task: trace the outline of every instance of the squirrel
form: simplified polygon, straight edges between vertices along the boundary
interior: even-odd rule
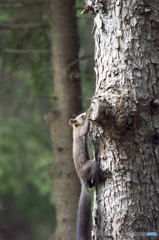
[[[76,236],[76,240],[89,240],[91,236],[90,224],[91,222],[91,198],[89,194],[88,189],[89,188],[94,187],[96,182],[101,183],[105,178],[103,172],[96,161],[92,160],[89,160],[89,155],[87,145],[87,135],[89,131],[90,125],[90,123],[86,114],[87,113],[83,113],[79,115],[74,119],[70,119],[69,123],[73,128],[73,155],[74,163],[76,171],[81,183],[81,192],[78,206],[77,221]]]

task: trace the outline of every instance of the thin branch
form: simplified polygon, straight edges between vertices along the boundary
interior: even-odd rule
[[[48,99],[46,98],[52,99],[54,97],[52,96],[40,95],[36,95],[33,97],[40,98],[45,98]]]
[[[51,50],[47,49],[41,50],[26,50],[12,49],[1,49],[1,51],[8,53],[23,54],[51,54]]]
[[[81,76],[86,76],[84,77],[91,78],[92,80],[92,78],[96,79],[95,75],[89,74],[81,73]]]
[[[46,4],[50,3],[50,1],[38,1],[40,2],[30,3],[0,3],[0,8],[11,8],[14,7],[12,8],[26,7],[35,6],[39,5]]]
[[[84,9],[81,7],[75,7],[76,10],[80,10],[80,11]]]
[[[6,29],[15,30],[30,29],[40,28],[40,27],[42,28],[47,27],[49,26],[49,22],[47,21],[45,22],[38,23],[22,24],[18,24],[4,23],[0,23],[0,29]]]
[[[93,56],[93,54],[87,54],[85,55],[84,55],[73,61],[74,62],[69,63],[69,66],[72,67],[72,66],[77,64],[79,61],[89,58]]]

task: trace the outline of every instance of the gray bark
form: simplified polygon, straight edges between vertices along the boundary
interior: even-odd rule
[[[76,233],[76,226],[77,210],[80,191],[80,183],[75,170],[72,157],[72,129],[69,125],[69,120],[81,111],[81,93],[80,78],[78,62],[71,64],[73,62],[78,59],[78,54],[79,48],[77,34],[76,20],[74,10],[74,0],[69,1],[65,0],[60,1],[58,0],[51,0],[51,31],[52,51],[53,59],[52,57],[54,87],[53,96],[53,109],[47,117],[48,122],[50,122],[50,126],[53,145],[53,162],[50,168],[50,175],[53,181],[56,206],[56,214],[57,224],[55,232],[51,239],[58,240],[74,240]]]
[[[159,232],[159,148],[159,83],[159,2],[156,0],[151,1],[133,0],[129,1],[121,0],[100,1],[96,0],[92,5],[90,10],[95,12],[94,26],[95,42],[95,58],[96,88],[89,111],[89,115],[92,122],[95,152],[95,157],[104,171],[107,167],[112,173],[112,177],[96,188],[93,218],[94,227],[93,230],[93,240],[120,239],[146,239],[143,237],[134,237],[131,232],[136,233]]]

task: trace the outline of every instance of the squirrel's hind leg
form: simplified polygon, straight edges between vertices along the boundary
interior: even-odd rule
[[[100,168],[97,162],[93,160],[89,160],[83,165],[82,169],[83,174],[82,178],[87,182],[89,188],[90,188],[94,187],[96,183],[100,183],[99,184],[105,181],[107,179],[105,178],[110,178],[111,176],[111,172],[107,169],[104,171]]]

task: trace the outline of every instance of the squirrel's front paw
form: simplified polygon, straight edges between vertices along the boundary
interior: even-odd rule
[[[110,169],[101,170],[100,168],[99,180],[99,184],[100,183],[104,182],[107,178],[111,178],[112,177],[112,173],[108,170]]]
[[[112,177],[112,173],[113,172],[109,171],[109,169],[105,169],[103,172],[103,173],[106,179],[107,178],[111,178]]]

